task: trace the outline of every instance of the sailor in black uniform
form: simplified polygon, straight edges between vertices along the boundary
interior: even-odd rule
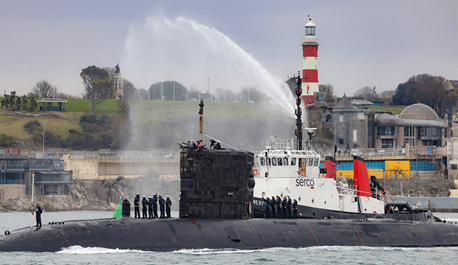
[[[161,197],[163,196],[159,195],[159,199],[160,211],[160,218],[165,218],[164,212],[165,208],[165,200]]]
[[[269,197],[266,198],[262,197],[263,201],[264,199],[265,205],[265,218],[270,218],[270,202],[271,204]]]
[[[287,218],[286,211],[287,201],[286,196],[284,196],[282,202],[282,219],[286,219]]]
[[[282,218],[282,202],[279,196],[276,196],[277,200],[276,202],[277,210],[277,218],[280,219]]]
[[[42,209],[38,203],[35,211],[36,213],[36,227],[40,227],[40,229],[42,225],[41,220]]]
[[[271,201],[271,206],[272,218],[275,219],[276,217],[276,207],[277,209],[276,201],[274,197],[275,196],[272,196]]]
[[[287,206],[287,218],[290,219],[292,218],[291,209],[292,211],[292,202],[290,197],[288,195]]]
[[[151,219],[153,218],[153,211],[152,207],[153,205],[153,201],[151,197],[149,197],[148,200],[148,218]]]
[[[158,218],[157,209],[157,201],[158,203],[157,193],[155,193],[153,197],[153,218]]]
[[[296,219],[297,219],[297,204],[298,206],[297,201],[298,200],[294,199],[292,204],[293,210],[293,218]]]
[[[147,218],[147,211],[148,201],[145,196],[143,196],[142,203],[142,208],[143,218]]]
[[[134,200],[134,204],[135,218],[140,218],[139,206],[140,198],[139,194],[136,194],[136,196]]]
[[[217,143],[214,148],[215,149],[221,149],[221,145],[219,141],[217,141]]]
[[[170,196],[166,196],[166,198],[167,198],[165,202],[166,206],[166,214],[167,218],[170,218],[171,216],[171,207],[172,203],[169,197]]]

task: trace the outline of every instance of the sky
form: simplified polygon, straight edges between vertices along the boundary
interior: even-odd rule
[[[302,39],[309,14],[316,25],[316,36],[319,42],[318,59],[319,84],[332,84],[337,96],[350,95],[364,86],[375,87],[377,91],[393,90],[412,76],[419,74],[439,75],[452,80],[458,80],[458,1],[407,1],[256,1],[186,1],[156,1],[152,0],[134,1],[101,1],[84,0],[72,1],[20,0],[10,1],[0,0],[0,93],[15,91],[20,95],[27,94],[40,79],[45,79],[58,87],[59,92],[82,96],[83,86],[79,74],[83,68],[93,65],[100,67],[113,67],[119,63],[122,76],[139,88],[148,88],[151,84],[171,79],[203,92],[220,88],[240,89],[246,86],[268,87],[275,94],[274,87],[302,69]]]

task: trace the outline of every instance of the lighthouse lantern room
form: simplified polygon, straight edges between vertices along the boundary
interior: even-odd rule
[[[304,105],[307,105],[314,102],[314,93],[319,92],[318,81],[318,70],[317,66],[318,52],[318,40],[315,36],[315,30],[316,26],[311,20],[309,15],[309,20],[305,27],[305,36],[302,42],[303,58],[302,89],[302,93],[301,97]]]

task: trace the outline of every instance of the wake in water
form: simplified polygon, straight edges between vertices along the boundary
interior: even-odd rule
[[[148,18],[143,25],[130,25],[128,35],[125,41],[125,50],[121,64],[124,76],[139,87],[147,89],[154,83],[169,80],[175,80],[190,88],[194,88],[205,93],[210,86],[210,93],[214,94],[217,88],[232,89],[235,93],[248,86],[255,86],[270,97],[273,101],[281,105],[291,117],[294,113],[294,99],[284,81],[271,75],[262,65],[229,38],[214,28],[203,25],[183,17],[178,17],[174,21],[163,16],[157,15]]]
[[[114,249],[113,249],[98,247],[87,247],[75,246],[71,246],[67,248],[65,248],[55,253],[66,254],[90,254],[88,255],[97,254],[113,254],[128,253],[132,253],[143,252],[145,251],[135,250]]]

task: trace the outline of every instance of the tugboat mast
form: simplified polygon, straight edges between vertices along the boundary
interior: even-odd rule
[[[299,150],[303,150],[302,141],[303,132],[301,114],[302,116],[302,110],[300,106],[301,102],[302,86],[302,80],[300,74],[300,72],[298,72],[298,76],[296,79],[296,86],[295,93],[297,97],[296,102],[297,107],[296,112],[296,127],[295,134],[297,138],[297,144],[296,149]]]

